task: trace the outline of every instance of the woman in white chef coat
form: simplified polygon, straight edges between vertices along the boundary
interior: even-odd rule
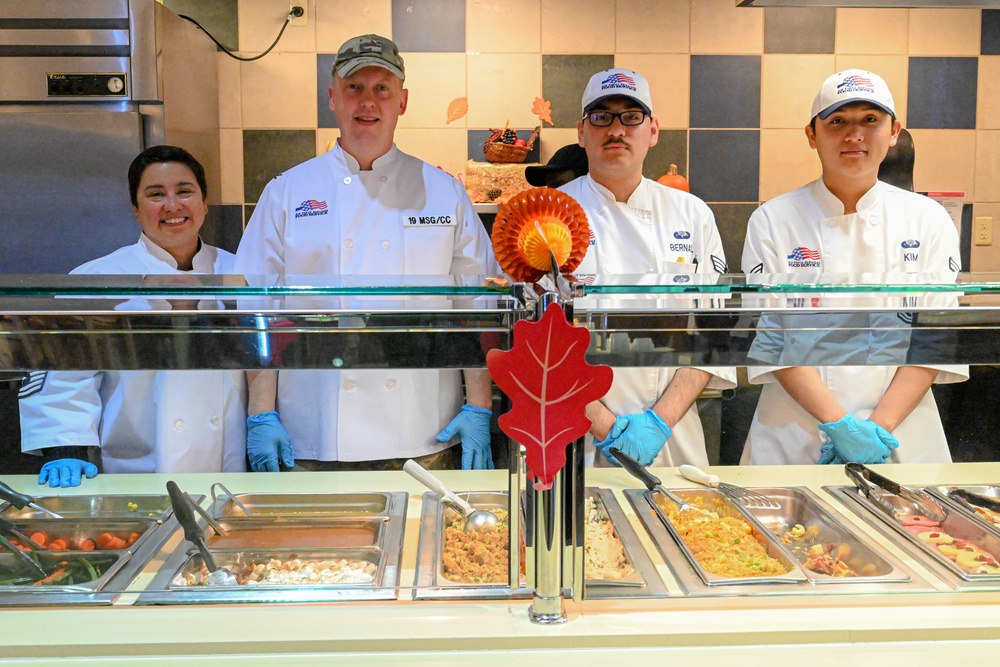
[[[245,427],[246,391],[243,371],[184,371],[35,372],[26,380],[19,402],[23,452],[44,454],[50,460],[43,465],[38,483],[64,487],[80,485],[81,479],[98,473],[181,472],[241,472],[246,470]],[[205,169],[186,150],[171,146],[155,146],[138,155],[129,167],[128,178],[134,214],[141,230],[138,242],[76,268],[73,274],[141,274],[154,277],[149,282],[182,279],[183,275],[232,273],[234,255],[203,243],[198,235],[207,213]]]
[[[748,273],[902,273],[923,275],[913,279],[934,282],[944,274],[952,280],[960,267],[958,234],[950,216],[935,201],[877,180],[879,167],[900,132],[901,124],[896,120],[892,95],[883,79],[869,71],[849,70],[829,76],[813,102],[811,123],[804,130],[823,167],[820,179],[763,204],[750,218],[741,264]],[[951,458],[930,386],[935,383],[967,380],[967,367],[865,365],[863,353],[860,366],[748,368],[749,381],[764,385],[742,458],[743,464],[816,463],[949,462]],[[772,342],[782,331],[761,331],[757,337]],[[873,342],[870,358],[886,353]]]

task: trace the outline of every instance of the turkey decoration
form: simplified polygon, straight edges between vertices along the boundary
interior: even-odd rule
[[[569,325],[559,304],[550,304],[538,322],[523,320],[516,323],[513,330],[514,343],[510,351],[491,350],[487,356],[487,365],[494,381],[512,400],[512,410],[499,417],[499,426],[508,436],[525,446],[528,470],[536,490],[551,489],[555,474],[566,464],[566,445],[585,435],[593,423],[584,414],[587,403],[603,398],[612,385],[613,371],[609,366],[594,366],[586,362],[585,356],[590,340],[589,329]]]

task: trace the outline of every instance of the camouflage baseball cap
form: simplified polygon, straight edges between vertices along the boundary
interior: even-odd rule
[[[332,68],[333,73],[345,78],[363,67],[372,66],[377,66],[388,70],[401,79],[405,78],[404,62],[395,43],[389,39],[375,34],[368,34],[349,39],[340,48]]]

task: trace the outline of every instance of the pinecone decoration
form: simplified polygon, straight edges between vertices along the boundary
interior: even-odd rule
[[[494,201],[502,195],[502,190],[496,187],[492,187],[487,191],[486,195],[489,201]]]

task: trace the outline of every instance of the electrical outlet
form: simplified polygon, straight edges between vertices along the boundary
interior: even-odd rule
[[[974,243],[978,246],[988,246],[992,245],[993,226],[993,218],[989,216],[975,217],[974,232]]]
[[[290,21],[289,25],[293,27],[302,27],[308,25],[306,0],[291,0],[289,12],[295,13],[297,7],[301,12],[300,16],[293,15]]]

